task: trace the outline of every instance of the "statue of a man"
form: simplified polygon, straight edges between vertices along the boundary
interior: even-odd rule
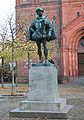
[[[44,49],[45,63],[48,63],[48,50],[46,46],[47,41],[49,41],[54,38],[55,38],[55,35],[51,33],[55,33],[54,32],[52,29],[52,27],[48,19],[44,16],[43,15],[44,10],[41,8],[37,8],[36,11],[37,15],[36,19],[32,21],[29,31],[30,31],[30,40],[35,41],[37,45],[38,49],[39,61],[41,64],[43,62],[41,48],[41,42],[43,45]]]

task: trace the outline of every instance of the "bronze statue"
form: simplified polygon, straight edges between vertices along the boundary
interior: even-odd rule
[[[56,37],[51,25],[51,24],[47,18],[48,17],[43,16],[43,12],[45,11],[41,8],[37,8],[36,10],[37,16],[35,20],[33,20],[29,29],[30,35],[30,40],[35,41],[37,45],[38,49],[39,61],[41,64],[43,62],[41,48],[41,42],[43,45],[44,49],[45,63],[48,63],[48,50],[46,46],[47,40],[49,42],[51,40],[55,39]]]

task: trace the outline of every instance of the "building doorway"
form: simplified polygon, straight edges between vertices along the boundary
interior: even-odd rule
[[[78,73],[79,77],[80,77],[84,76],[84,53],[78,53]]]
[[[84,76],[84,36],[82,37],[81,38],[79,42],[79,46],[78,44],[79,48],[78,59],[78,73],[79,77],[80,77]]]

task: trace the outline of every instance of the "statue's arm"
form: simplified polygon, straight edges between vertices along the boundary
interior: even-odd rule
[[[35,29],[35,20],[33,20],[30,26],[30,32],[34,33]]]
[[[47,18],[46,20],[46,29],[49,37],[51,37],[52,30],[52,26],[49,20]]]

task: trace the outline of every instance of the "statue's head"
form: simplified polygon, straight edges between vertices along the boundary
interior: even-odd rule
[[[37,8],[36,11],[37,15],[42,16],[44,11],[42,8]]]

